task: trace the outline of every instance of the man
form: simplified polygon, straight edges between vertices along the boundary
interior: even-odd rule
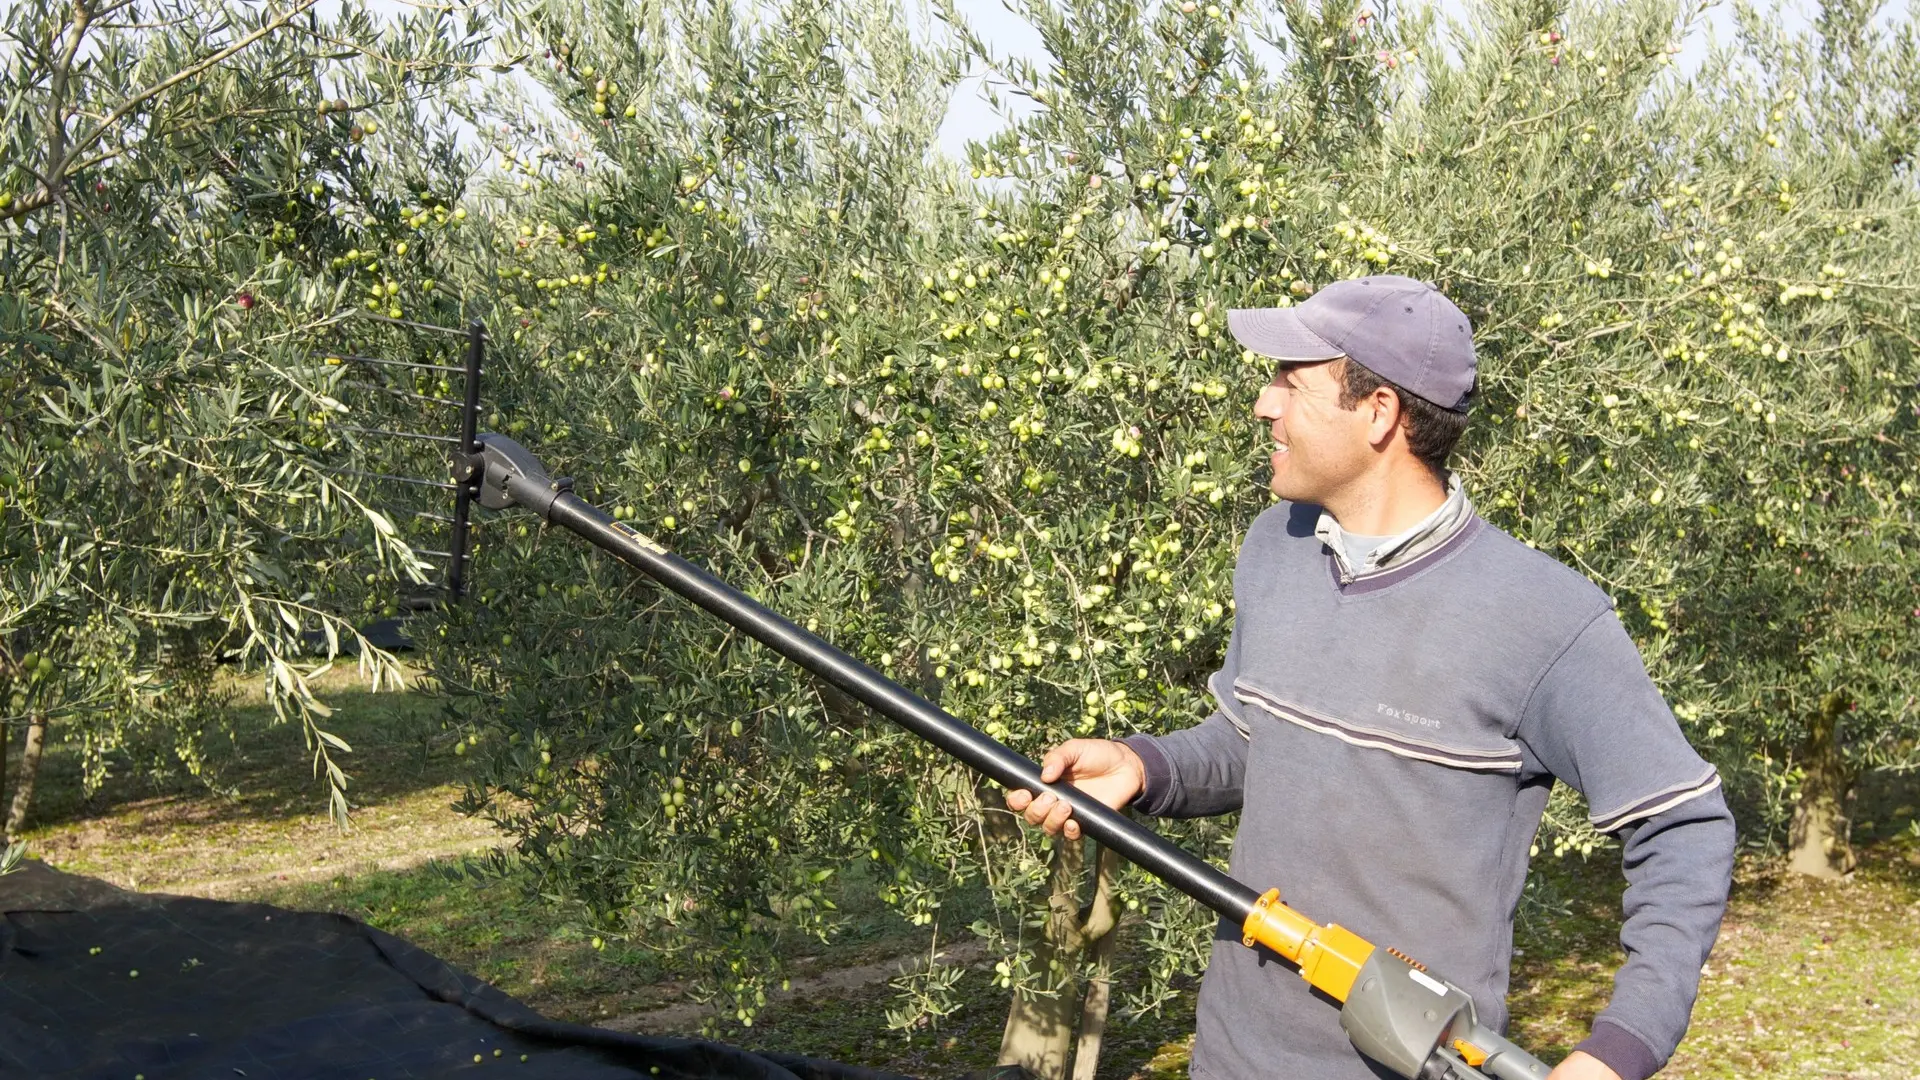
[[[1259,393],[1254,415],[1271,425],[1274,505],[1250,526],[1234,574],[1236,619],[1222,667],[1208,683],[1219,708],[1200,725],[1162,737],[1067,741],[1045,756],[1042,779],[1067,780],[1110,805],[1173,818],[1242,811],[1229,872],[1257,890],[1278,886],[1291,906],[1414,956],[1473,994],[1482,1022],[1504,1029],[1512,927],[1536,827],[1556,778],[1585,793],[1595,825],[1623,842],[1625,963],[1589,1037],[1553,1071],[1551,1080],[1644,1080],[1666,1062],[1686,1029],[1701,971],[1725,909],[1735,835],[1715,771],[1688,746],[1604,593],[1580,575],[1485,523],[1444,464],[1466,421],[1477,366],[1467,317],[1433,287],[1402,276],[1380,276],[1331,284],[1296,308],[1230,310],[1229,329],[1247,351],[1277,361],[1278,375]],[[1241,927],[1221,923],[1199,995],[1191,1074],[1199,1080],[1358,1080],[1391,1074],[1358,1054],[1340,1031],[1337,1013],[1272,953],[1240,945]],[[1079,836],[1066,803],[1023,790],[1008,793],[1008,806],[1052,833]]]

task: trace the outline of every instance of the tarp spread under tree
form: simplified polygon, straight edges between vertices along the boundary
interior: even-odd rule
[[[897,1074],[788,1054],[749,1051],[720,1043],[622,1033],[545,1018],[512,997],[409,943],[340,914],[291,911],[267,905],[131,892],[30,862],[0,883],[0,1074],[47,1078],[296,1077],[402,1080],[510,1064],[514,1077],[598,1080],[710,1077],[740,1080],[902,1080]]]

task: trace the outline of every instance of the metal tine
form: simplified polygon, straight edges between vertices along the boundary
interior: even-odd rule
[[[376,384],[351,381],[346,381],[344,385],[384,392],[395,395],[428,402],[464,408],[464,402],[457,400],[419,394],[390,387],[380,386]]]
[[[333,475],[347,475],[389,480],[448,490],[459,490],[455,484],[399,475],[347,469],[332,470]]]
[[[454,522],[454,518],[424,511],[413,511],[411,516],[427,519],[441,523],[450,524]],[[484,527],[485,523],[477,522],[469,522],[469,531],[476,531]]]
[[[421,363],[395,360],[344,353],[312,353],[314,357],[329,361],[348,361],[460,374],[464,374],[465,369],[459,366]]]
[[[398,319],[369,312],[355,312],[363,317],[386,323],[446,334],[464,338],[469,336],[469,330],[422,323],[404,319]]]
[[[432,441],[436,442],[457,444],[460,440],[455,437],[412,432],[365,428],[351,425],[338,425],[339,429],[349,431],[375,435],[401,437]]]

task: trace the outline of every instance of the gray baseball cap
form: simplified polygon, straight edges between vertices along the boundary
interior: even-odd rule
[[[1331,282],[1294,308],[1230,309],[1226,315],[1230,332],[1245,349],[1276,360],[1305,363],[1348,357],[1382,377],[1440,407],[1456,411],[1465,410],[1477,368],[1470,321],[1460,309],[1430,284],[1400,275],[1381,275]]]

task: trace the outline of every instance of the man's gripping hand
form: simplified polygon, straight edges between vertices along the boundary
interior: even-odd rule
[[[1136,752],[1121,742],[1094,739],[1072,739],[1050,750],[1041,763],[1041,781],[1052,784],[1063,779],[1115,810],[1123,808],[1141,793],[1145,784],[1145,766]],[[1079,823],[1070,820],[1071,806],[1047,791],[1036,796],[1025,788],[1007,792],[1007,807],[1054,835],[1064,834],[1070,840],[1080,838]]]
[[[1619,1074],[1596,1058],[1581,1051],[1574,1051],[1552,1070],[1546,1080],[1621,1080]]]

